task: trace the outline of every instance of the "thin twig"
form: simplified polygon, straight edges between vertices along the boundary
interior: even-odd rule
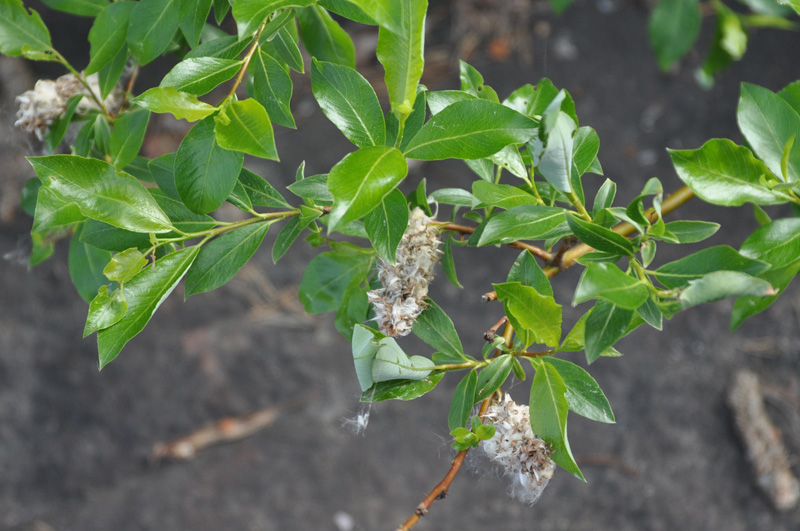
[[[505,315],[501,319],[484,334],[484,339],[489,342],[494,341],[496,333],[500,326],[506,323],[508,319]]]
[[[547,262],[553,259],[553,255],[552,254],[538,247],[519,241],[515,241],[508,244],[511,247],[523,250],[527,250]],[[450,223],[439,226],[443,230],[447,230],[464,234],[473,234],[477,228],[468,226]]]

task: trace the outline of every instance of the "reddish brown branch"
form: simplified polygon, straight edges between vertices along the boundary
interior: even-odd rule
[[[508,244],[511,247],[523,250],[527,250],[545,261],[548,262],[552,260],[553,256],[552,254],[538,247],[520,241],[516,241]],[[449,223],[451,224],[440,225],[441,230],[448,230],[465,234],[473,234],[477,228],[468,226]]]

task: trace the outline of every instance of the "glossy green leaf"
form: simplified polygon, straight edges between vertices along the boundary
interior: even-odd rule
[[[546,146],[537,167],[538,172],[552,185],[559,191],[567,193],[572,191],[571,180],[571,174],[573,163],[573,134],[576,129],[576,124],[565,112],[559,111],[554,125],[547,135]]]
[[[547,357],[543,361],[553,366],[561,377],[566,387],[565,397],[569,405],[570,410],[591,420],[607,423],[615,423],[615,418],[608,400],[593,377],[580,366],[563,359]]]
[[[481,203],[472,193],[460,188],[444,188],[435,191],[428,196],[428,201],[432,203],[435,202],[442,204],[446,204],[458,206],[466,206],[472,209]]]
[[[389,400],[398,400],[407,401],[416,399],[433,390],[446,373],[436,371],[431,373],[423,379],[419,380],[392,380],[376,383],[369,389],[363,392],[360,400],[363,402],[375,402]]]
[[[262,48],[254,55],[249,68],[253,74],[253,88],[254,98],[266,109],[271,121],[280,125],[291,128],[296,127],[290,106],[293,88],[292,80],[284,66],[278,61],[266,53]]]
[[[171,113],[177,120],[184,119],[190,122],[200,120],[213,114],[217,109],[209,104],[199,101],[195,95],[179,91],[173,87],[154,87],[134,98],[133,103],[157,113]]]
[[[649,295],[649,289],[647,283],[624,273],[615,265],[607,263],[588,263],[574,293],[573,306],[595,298],[603,298],[624,309],[634,309],[643,304]]]
[[[701,250],[679,260],[668,263],[660,267],[656,272],[655,278],[666,287],[671,289],[686,285],[691,281],[717,271],[736,271],[756,276],[771,267],[767,262],[745,256],[728,246],[720,245]]]
[[[737,113],[737,119],[740,130],[755,153],[776,176],[782,175],[781,160],[784,154],[784,148],[789,140],[797,135],[800,130],[800,116],[786,100],[767,89],[753,84],[743,83]],[[800,179],[800,142],[790,151],[787,163],[789,181],[796,181]]]
[[[552,297],[553,293],[552,287],[548,278],[531,253],[527,251],[522,251],[513,264],[508,274],[507,282],[518,282],[525,286],[529,286],[535,289],[539,294]]]
[[[460,382],[456,388],[452,399],[448,417],[448,426],[451,431],[457,428],[466,426],[469,421],[472,410],[476,400],[475,399],[477,384],[477,374],[475,370],[471,370]]]
[[[156,310],[175,288],[194,260],[199,250],[197,245],[170,254],[156,261],[153,266],[145,268],[126,284],[124,293],[128,304],[127,313],[122,319],[113,325],[98,332],[99,365],[101,369],[117,357],[126,343],[143,330]]]
[[[457,332],[451,319],[433,300],[428,299],[426,308],[418,317],[414,324],[412,332],[435,350],[463,360],[464,356],[463,348]]]
[[[469,93],[479,98],[499,103],[499,99],[495,90],[488,86],[484,85],[484,79],[477,69],[462,60],[459,63],[459,69],[461,85],[461,90]]]
[[[44,51],[52,49],[50,35],[39,14],[34,10],[28,11],[21,0],[0,0],[0,53],[11,56],[17,56],[22,55],[24,50]]]
[[[290,208],[290,206],[277,190],[268,182],[260,176],[244,168],[240,171],[239,180],[250,198],[253,205],[277,208]]]
[[[140,64],[145,65],[160,55],[167,48],[179,26],[180,16],[180,0],[140,0],[134,8],[131,14],[127,34],[127,41],[129,47]]]
[[[43,0],[43,3],[52,9],[80,16],[96,17],[108,4],[108,0]]]
[[[334,323],[336,330],[340,332],[346,339],[351,340],[354,327],[356,324],[360,324],[366,321],[370,306],[363,278],[354,278],[343,294],[341,303],[336,312]]]
[[[239,70],[242,64],[240,60],[209,57],[198,57],[183,60],[172,68],[162,80],[159,86],[163,88],[172,87],[179,91],[186,92],[199,96],[208,93],[222,83],[232,78]]]
[[[693,243],[705,240],[717,232],[720,226],[718,223],[699,221],[693,221],[677,220],[665,224],[665,229],[676,237],[679,243]]]
[[[633,256],[634,250],[632,243],[625,237],[611,230],[599,225],[585,221],[574,214],[568,213],[566,217],[568,223],[574,234],[583,242],[597,250],[615,254]]]
[[[187,41],[192,48],[196,47],[200,40],[202,31],[207,20],[213,4],[213,0],[181,0],[179,16],[180,18],[180,28]]]
[[[526,344],[542,343],[555,348],[560,343],[562,315],[561,306],[557,304],[551,295],[542,295],[532,287],[515,282],[509,282],[500,284],[493,284],[499,300],[506,302],[506,312],[516,332]]]
[[[171,220],[173,226],[184,233],[191,233],[209,230],[217,226],[217,222],[210,216],[203,214],[198,214],[189,210],[183,202],[167,194],[159,189],[150,189],[149,191],[161,208]]]
[[[448,106],[457,102],[477,99],[477,96],[461,90],[444,90],[440,91],[432,91],[427,94],[427,102],[432,116],[435,115]]]
[[[328,178],[328,174],[321,174],[306,177],[292,184],[287,187],[292,193],[307,201],[313,201],[328,204],[333,203],[333,197],[328,188],[327,182]]]
[[[506,381],[512,370],[512,356],[508,354],[503,354],[491,360],[488,366],[482,369],[478,375],[476,386],[475,402],[483,401],[494,393]]]
[[[577,168],[577,176],[590,172],[596,173],[597,168],[594,164],[599,151],[600,143],[599,137],[595,130],[590,127],[585,126],[577,129],[572,140],[573,142],[573,170]],[[599,174],[602,175],[602,168]]]
[[[273,40],[262,44],[262,49],[270,55],[285,62],[289,68],[300,73],[304,73],[303,57],[298,45],[299,39],[299,35],[296,23],[293,22],[282,27]]]
[[[143,253],[134,247],[118,253],[114,254],[102,270],[102,274],[110,281],[117,282],[122,286],[137,275],[148,263],[147,259]]]
[[[585,347],[588,364],[593,362],[627,333],[627,329],[633,318],[635,311],[621,308],[606,300],[600,298],[594,306],[585,323]]]
[[[502,208],[508,210],[521,205],[539,205],[538,199],[533,195],[517,187],[490,182],[482,181],[475,181],[472,185],[472,192],[474,196],[480,200],[483,206]]]
[[[110,137],[110,150],[112,157],[112,164],[119,169],[125,168],[136,158],[143,143],[151,112],[143,108],[132,112],[122,114],[116,122]]]
[[[566,397],[567,387],[562,378],[554,366],[539,360],[532,360],[535,372],[530,394],[530,420],[533,433],[551,445],[551,451],[550,458],[557,464],[580,479],[584,479],[582,474],[574,460],[567,438],[567,417],[569,409],[569,404]]]
[[[150,246],[149,235],[145,233],[132,232],[109,225],[89,218],[86,222],[81,232],[81,240],[88,244],[101,249],[116,252],[120,252],[130,248],[146,249]]]
[[[80,232],[83,227],[79,225],[70,242],[68,258],[68,266],[70,277],[78,292],[83,299],[89,302],[96,296],[100,287],[108,283],[103,273],[103,269],[111,258],[111,253],[105,250],[99,249],[80,241]]]
[[[407,356],[393,338],[384,338],[378,342],[378,348],[372,368],[372,379],[376,383],[392,380],[424,380],[431,374],[431,370],[426,368],[434,366],[432,361],[422,356]]]
[[[538,126],[536,122],[505,106],[485,100],[469,100],[455,103],[447,107],[430,119],[410,142],[404,151],[407,157],[420,160],[440,160],[450,158],[475,159],[490,156],[510,144],[524,143],[536,133]]]
[[[62,115],[56,118],[51,125],[45,139],[45,143],[49,153],[53,153],[61,142],[65,135],[79,104],[85,96],[84,94],[79,94],[70,98]]]
[[[126,65],[131,55],[127,46],[123,46],[115,57],[97,72],[99,85],[100,89],[101,97],[106,98],[118,84],[125,70]]]
[[[428,4],[427,0],[399,0],[387,3],[383,0],[375,0],[362,3],[373,6],[378,1],[387,9],[365,10],[381,24],[376,51],[377,57],[385,71],[385,80],[392,110],[400,120],[412,112],[416,96],[418,83],[423,71],[424,62],[425,20]],[[392,17],[385,17],[381,14],[386,10],[392,13]]]
[[[306,227],[321,215],[320,210],[311,209],[303,205],[300,206],[301,215],[292,218],[281,230],[278,235],[274,244],[272,253],[273,263],[275,263],[284,255]]]
[[[233,16],[237,22],[239,38],[242,38],[255,32],[258,28],[267,18],[272,13],[280,9],[292,7],[305,7],[314,4],[317,0],[237,0],[233,5]]]
[[[551,232],[564,223],[564,209],[559,207],[551,207],[536,205],[522,205],[496,215],[487,221],[478,240],[478,246],[502,243],[507,243],[517,240],[532,240],[546,238]]]
[[[238,181],[231,193],[226,200],[228,202],[232,204],[244,212],[252,212],[253,205],[248,193],[240,181]]]
[[[180,197],[175,186],[174,170],[176,153],[169,153],[148,161],[148,168],[160,190],[173,199],[180,201]]]
[[[656,54],[660,68],[665,71],[690,50],[698,37],[701,24],[701,11],[699,2],[695,0],[660,0],[652,12],[649,23],[649,30],[650,42]]]
[[[85,70],[86,75],[93,74],[111,62],[126,45],[127,32],[131,13],[137,3],[129,1],[117,1],[109,4],[105,2],[106,6],[94,21],[88,37],[90,44],[90,61]]]
[[[349,36],[329,14],[326,10],[318,6],[313,5],[297,11],[297,15],[303,42],[310,55],[316,59],[355,68],[355,49],[352,41]]]
[[[395,189],[385,196],[379,205],[365,216],[364,224],[371,243],[378,255],[389,263],[394,264],[396,260],[396,251],[408,224],[408,206],[404,195],[399,190]]]
[[[215,117],[216,124],[214,130],[218,145],[222,148],[233,151],[239,151],[255,156],[272,160],[279,160],[274,138],[272,125],[265,108],[254,99],[250,98],[240,101],[234,101],[224,109],[223,113]]]
[[[334,202],[329,218],[329,230],[333,230],[365,215],[378,205],[407,174],[408,168],[404,157],[397,149],[384,146],[373,146],[364,148],[349,154],[331,169],[328,179],[328,187],[334,198]]]
[[[107,328],[120,321],[127,314],[128,305],[121,290],[117,290],[112,294],[108,294],[108,286],[102,285],[90,303],[86,322],[83,335],[84,338],[99,330]]]
[[[214,290],[231,280],[235,275],[250,259],[260,246],[270,225],[269,223],[253,223],[225,233],[206,244],[201,249],[186,276],[185,297]]]
[[[738,271],[717,271],[706,275],[698,279],[689,281],[688,287],[682,291],[679,298],[684,308],[690,307],[709,302],[713,302],[724,298],[738,296],[758,296],[775,295],[775,291],[767,281]]]
[[[417,86],[417,94],[411,114],[406,118],[401,141],[396,146],[397,136],[400,132],[398,119],[394,113],[388,113],[386,119],[386,145],[394,145],[403,152],[410,141],[423,126],[427,115],[426,99],[427,89],[422,85]]]
[[[364,13],[382,27],[399,34],[403,31],[403,20],[404,13],[402,3],[395,0],[349,0],[354,4],[360,8]]]
[[[210,117],[197,123],[189,132],[182,142],[175,156],[175,186],[181,198],[188,208],[197,213],[204,214],[213,211],[225,201],[236,184],[243,164],[243,156],[241,152],[230,151],[222,148],[215,142],[215,120]]]
[[[360,0],[319,0],[318,4],[327,10],[347,19],[367,25],[378,25],[377,21],[367,14],[360,5],[363,2]]]
[[[459,288],[464,288],[458,280],[455,265],[452,249],[453,243],[453,237],[447,237],[444,243],[444,248],[442,256],[442,266],[445,274],[449,281],[455,286]]]
[[[796,113],[800,114],[800,79],[784,87],[778,94],[784,100],[794,109]]]
[[[763,162],[755,158],[750,150],[745,147],[739,146],[726,139],[711,139],[698,150],[668,150],[674,166],[679,176],[693,191],[697,196],[710,203],[726,206],[739,206],[747,202],[762,205],[776,204],[786,201],[786,197],[769,189],[761,182],[761,178],[770,175],[770,171]]]
[[[158,233],[168,232],[172,229],[169,219],[160,209],[144,187],[138,180],[126,174],[115,171],[112,165],[96,159],[87,159],[70,155],[55,155],[46,157],[32,157],[28,159],[44,185],[43,189],[47,189],[67,202],[77,204],[81,212],[84,216],[135,232]]]
[[[325,114],[350,141],[360,147],[382,145],[385,141],[385,126],[383,114],[377,97],[369,82],[354,69],[341,65],[313,60],[311,68],[312,86],[314,96]]]
[[[190,50],[184,57],[184,59],[203,57],[214,57],[224,59],[237,59],[249,43],[247,39],[240,40],[235,36],[230,35],[206,41]],[[252,61],[256,60],[255,54]]]
[[[360,248],[348,243],[339,243],[332,252],[323,253],[313,258],[307,267],[300,285],[299,295],[300,299],[308,313],[317,314],[336,310],[339,306],[344,292],[354,278],[366,278],[374,261],[374,254],[371,250]]]

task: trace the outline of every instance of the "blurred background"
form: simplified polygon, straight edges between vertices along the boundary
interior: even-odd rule
[[[447,471],[454,452],[450,449],[446,415],[457,378],[445,378],[435,391],[411,403],[391,402],[362,407],[349,344],[334,330],[333,315],[306,316],[295,294],[306,263],[318,251],[299,241],[276,266],[269,252],[278,230],[271,230],[256,257],[227,286],[185,301],[179,286],[146,329],[100,374],[94,338],[80,339],[87,308],[70,283],[64,241],[50,260],[32,270],[26,267],[31,219],[16,207],[22,185],[34,174],[22,157],[43,152],[35,139],[14,128],[15,96],[32,87],[37,78],[62,75],[52,65],[0,59],[0,150],[4,166],[0,188],[0,529],[27,531],[74,530],[392,530],[413,514],[414,508]],[[559,470],[535,507],[523,506],[507,495],[505,482],[479,459],[469,459],[445,500],[437,502],[415,529],[596,530],[800,530],[800,509],[778,513],[757,486],[724,396],[738,368],[755,371],[769,397],[768,409],[795,461],[800,452],[800,296],[795,285],[765,312],[730,333],[730,300],[691,310],[666,322],[662,333],[643,327],[617,345],[625,357],[600,359],[590,369],[614,407],[617,425],[604,425],[569,416],[571,446],[588,484]],[[600,159],[606,176],[617,182],[620,204],[636,196],[649,177],[660,177],[667,191],[680,187],[664,148],[695,148],[714,136],[743,142],[735,123],[740,82],[755,83],[776,91],[800,77],[800,35],[793,31],[753,30],[745,57],[718,76],[712,90],[700,89],[693,73],[703,62],[714,28],[706,19],[697,50],[666,74],[659,71],[646,34],[650,3],[628,0],[579,0],[558,18],[542,0],[433,1],[428,17],[425,84],[431,89],[458,88],[458,58],[470,61],[503,98],[517,86],[547,77],[573,95],[581,123],[596,128],[601,140]],[[455,259],[463,290],[452,286],[440,273],[430,294],[452,317],[468,352],[480,351],[483,333],[501,316],[503,307],[480,302],[492,282],[502,281],[518,253],[508,248],[455,249]],[[297,131],[276,128],[281,164],[246,159],[245,164],[281,190],[293,181],[296,167],[305,159],[307,175],[325,172],[353,147],[325,118],[311,95],[309,76],[294,76]],[[199,451],[191,460],[159,459],[159,448],[228,417],[217,429],[259,413],[264,429],[254,435]],[[713,220],[724,226],[709,243],[738,246],[756,226],[751,208],[721,209],[693,201],[669,218]],[[43,15],[56,45],[79,69],[87,63],[89,22],[26,1]],[[475,177],[462,163],[416,163],[405,185],[410,190],[426,177],[429,191],[454,186],[468,187]],[[144,149],[150,158],[175,150],[189,125],[153,115]],[[383,72],[374,57],[375,30],[351,25],[361,70],[381,90]],[[565,332],[589,306],[569,307],[579,272],[576,268],[553,279],[557,301],[565,306]],[[142,70],[136,91],[155,85],[175,61],[164,60]],[[694,250],[662,245],[655,260],[659,264]],[[519,402],[527,402],[528,383],[506,387]],[[428,348],[412,339],[401,343],[409,353],[429,354]],[[587,197],[592,197],[604,178],[586,175]],[[369,413],[368,427],[358,436],[349,427]],[[234,207],[218,213],[223,217],[237,217]],[[586,366],[580,353],[568,358]]]

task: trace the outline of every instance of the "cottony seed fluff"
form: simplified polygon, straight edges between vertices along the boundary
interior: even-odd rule
[[[39,140],[43,140],[54,120],[64,113],[69,99],[78,94],[85,94],[78,105],[76,112],[83,115],[90,110],[99,110],[98,106],[90,96],[86,88],[73,74],[65,74],[54,81],[45,79],[37,81],[33,90],[29,90],[16,97],[19,108],[16,114],[17,118],[16,126],[36,135]],[[107,97],[104,103],[107,109],[116,109],[122,101],[122,89],[117,85]],[[92,74],[85,79],[95,94],[100,94],[100,88],[97,74]]]
[[[550,451],[544,441],[533,434],[530,424],[529,406],[516,404],[507,393],[502,400],[491,405],[483,417],[494,425],[496,432],[492,439],[483,442],[481,446],[490,460],[502,467],[504,474],[511,482],[509,489],[511,496],[526,504],[533,505],[538,499],[555,471],[555,464],[550,458]]]
[[[439,258],[441,241],[437,237],[437,231],[428,224],[433,220],[426,216],[420,208],[415,208],[410,215],[409,224],[396,251],[396,266],[381,259],[378,265],[378,277],[382,287],[368,292],[368,299],[372,304],[380,331],[388,336],[404,336],[410,333],[415,320],[424,309],[429,284],[433,279],[433,269]]]

